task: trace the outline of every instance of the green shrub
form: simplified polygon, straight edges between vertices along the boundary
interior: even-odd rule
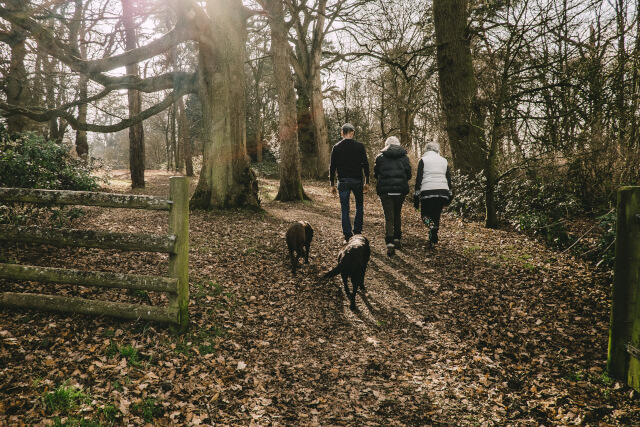
[[[0,187],[65,190],[95,191],[98,187],[98,179],[90,174],[97,166],[94,161],[86,162],[79,159],[74,159],[69,153],[70,147],[46,140],[42,137],[31,133],[26,133],[9,136],[4,128],[0,125]],[[31,219],[47,215],[49,220],[59,226],[82,215],[84,210],[77,208],[47,207],[18,203],[5,203],[0,205],[0,223],[25,224]]]
[[[42,137],[31,133],[26,133],[10,138],[4,130],[0,127],[0,186],[25,188],[94,191],[98,186],[97,178],[90,175],[95,166],[92,162],[87,163],[81,160],[72,158],[69,153],[70,147],[46,140]]]
[[[473,220],[481,220],[485,214],[485,199],[484,195],[485,183],[485,179],[482,172],[474,176],[463,175],[458,171],[452,174],[452,183],[455,190],[455,196],[448,208],[449,211],[463,218]]]
[[[563,246],[569,242],[569,236],[563,221],[570,218],[579,212],[580,204],[577,198],[567,189],[563,182],[559,180],[547,182],[537,179],[531,179],[521,176],[509,180],[500,181],[496,187],[495,194],[496,209],[500,214],[501,220],[512,225],[518,230],[531,233],[544,238],[550,243],[559,246]],[[475,220],[483,219],[485,215],[485,179],[482,173],[470,177],[456,173],[452,176],[456,195],[448,210],[466,219]]]

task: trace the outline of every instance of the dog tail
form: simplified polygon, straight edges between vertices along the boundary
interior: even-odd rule
[[[336,267],[323,275],[324,278],[329,278],[337,276],[342,270],[342,263],[339,263]]]
[[[338,265],[333,269],[323,275],[324,278],[329,278],[334,277],[341,273],[344,267],[344,265],[349,263],[349,258],[350,260],[353,256],[351,252],[348,252],[343,254],[339,259]]]

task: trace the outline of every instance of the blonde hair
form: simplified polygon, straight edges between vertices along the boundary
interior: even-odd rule
[[[391,136],[387,138],[385,142],[385,147],[387,147],[390,145],[400,145],[400,142],[397,137],[393,136]]]

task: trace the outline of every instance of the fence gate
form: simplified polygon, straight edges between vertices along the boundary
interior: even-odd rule
[[[617,215],[617,225],[615,251],[614,284],[613,285],[610,334],[608,352],[608,371],[613,377],[625,381],[634,389],[640,391],[640,187],[624,187],[618,192]]]
[[[188,281],[189,221],[188,215],[189,177],[170,177],[170,199],[163,199],[159,197],[76,191],[37,190],[13,188],[0,188],[0,202],[24,202],[49,205],[76,205],[169,211],[169,235],[136,234],[66,229],[51,229],[5,225],[0,225],[0,242],[14,242],[37,243],[58,246],[83,247],[169,253],[169,277],[150,276],[30,266],[0,263],[0,278],[18,280],[71,284],[85,286],[166,292],[170,295],[168,307],[90,300],[82,298],[28,293],[0,292],[0,306],[15,308],[28,308],[156,321],[169,323],[172,331],[179,333],[184,332],[188,323],[189,288]]]

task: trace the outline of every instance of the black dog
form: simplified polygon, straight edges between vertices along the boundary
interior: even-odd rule
[[[285,237],[292,263],[292,272],[295,276],[298,263],[298,258],[304,256],[305,264],[308,264],[308,259],[310,246],[313,236],[313,229],[309,223],[305,221],[298,221],[290,226],[286,233]],[[294,258],[294,249],[297,255]]]
[[[358,288],[364,291],[364,281],[367,265],[370,258],[370,247],[368,239],[360,235],[354,235],[340,251],[338,257],[338,266],[324,275],[325,278],[333,277],[339,274],[341,274],[347,296],[350,300],[350,309],[355,311],[355,299]],[[353,292],[349,292],[348,281],[350,277],[353,287]]]

